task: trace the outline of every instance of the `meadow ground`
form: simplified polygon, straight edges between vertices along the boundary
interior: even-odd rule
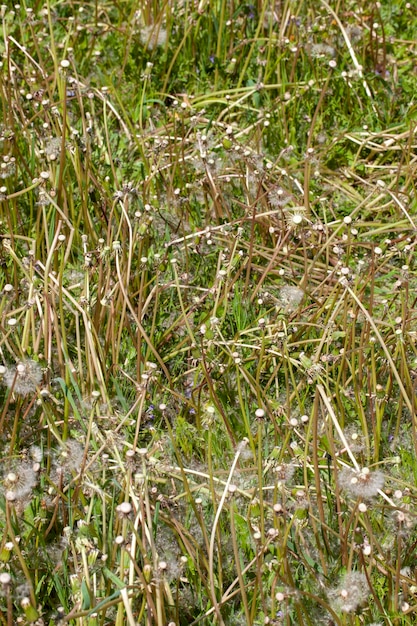
[[[417,223],[417,16],[414,2],[330,0],[214,0],[36,1],[1,7],[0,306],[0,624],[100,626],[269,625],[325,626],[403,625],[417,623],[417,414],[417,273],[415,252]]]

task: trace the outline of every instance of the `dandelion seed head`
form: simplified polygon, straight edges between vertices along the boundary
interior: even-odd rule
[[[65,473],[79,470],[82,464],[84,456],[84,448],[80,443],[73,439],[68,439],[59,451],[56,460],[57,465],[56,467],[56,471],[63,475]]]
[[[358,608],[364,604],[367,598],[369,591],[367,580],[365,574],[353,571],[346,574],[342,579],[337,587],[329,591],[328,596],[332,606],[335,611],[343,613],[354,613]]]
[[[142,45],[147,47],[148,49],[152,50],[158,47],[164,46],[167,40],[168,33],[166,29],[164,28],[153,25],[149,25],[151,26],[142,27],[139,37]]]
[[[297,287],[289,285],[284,285],[280,290],[279,295],[279,299],[283,306],[287,311],[291,311],[297,308],[301,302],[304,296],[304,291]]]
[[[294,475],[295,471],[295,465],[290,463],[291,464],[280,464],[273,467],[273,471],[275,476],[279,483],[283,484],[287,483],[291,481]]]
[[[287,192],[282,189],[283,188],[279,188],[271,191],[268,195],[269,201],[272,207],[278,208],[282,208],[286,206],[292,199],[291,195]]]
[[[410,515],[407,510],[401,509],[403,510],[394,510],[391,514],[391,521],[390,525],[393,529],[395,536],[405,538],[409,537],[416,525],[417,521],[414,516]]]
[[[25,396],[35,392],[42,380],[42,371],[39,363],[33,360],[27,360],[19,363],[14,367],[7,367],[4,375],[3,382],[8,388],[12,388],[15,393],[19,395]]]
[[[2,489],[5,493],[5,498],[9,501],[18,502],[24,505],[29,502],[31,498],[38,481],[38,473],[30,462],[22,462],[18,463],[13,463],[13,468],[4,475],[2,482]]]
[[[354,453],[360,453],[364,451],[365,445],[364,438],[360,436],[357,430],[353,428],[348,427],[344,431],[345,438],[349,446],[350,450]]]
[[[57,157],[60,153],[62,148],[62,137],[51,137],[48,141],[45,146],[44,152],[48,159],[52,161],[56,160]],[[49,173],[48,176],[49,178]]]
[[[366,467],[358,472],[350,468],[344,467],[339,474],[338,480],[340,488],[347,492],[350,495],[356,498],[369,499],[376,496],[383,487],[384,485],[384,477],[382,473],[378,471],[372,472]]]

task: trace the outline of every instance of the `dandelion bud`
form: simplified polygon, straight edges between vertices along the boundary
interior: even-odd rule
[[[298,520],[302,520],[307,518],[308,516],[308,510],[303,508],[297,508],[295,512],[294,513],[294,518]]]
[[[5,563],[9,561],[10,559],[11,553],[13,549],[13,543],[11,542],[6,542],[3,548],[1,549],[0,554],[0,562],[4,562]]]
[[[151,582],[153,572],[152,567],[150,564],[146,564],[143,568],[143,574],[146,582],[149,583]]]
[[[36,621],[38,619],[39,615],[35,607],[32,606],[29,598],[27,597],[26,597],[22,599],[21,604],[23,610],[25,614],[27,621],[31,623]]]

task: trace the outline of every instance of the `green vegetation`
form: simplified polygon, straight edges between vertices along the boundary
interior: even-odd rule
[[[292,0],[208,0],[36,1],[1,7],[0,258],[0,625],[24,624],[94,626],[274,625],[403,626],[417,621],[417,402],[417,273],[415,252],[417,224],[417,14],[406,1]]]

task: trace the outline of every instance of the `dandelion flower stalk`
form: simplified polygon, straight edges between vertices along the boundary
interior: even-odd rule
[[[400,375],[389,351],[372,317],[354,292],[345,281],[342,281],[343,286],[355,301],[371,326],[382,348],[389,363],[392,372],[395,378],[407,407],[412,416],[414,413],[414,408],[405,388]]]
[[[13,504],[6,497],[6,505],[5,509],[6,517],[6,531],[11,540],[13,544],[14,550],[17,557],[28,585],[30,597],[31,604],[33,608],[36,608],[36,599],[35,595],[32,581],[29,570],[27,566],[26,561],[21,551],[13,529],[13,523],[11,519],[11,514],[14,509]]]
[[[214,571],[214,561],[215,541],[218,523],[228,494],[230,485],[241,453],[247,443],[246,439],[239,444],[225,485],[221,499],[219,503],[213,523],[209,548],[209,570],[212,574]],[[219,604],[217,601],[213,574],[210,577],[210,583],[212,598],[217,618],[220,625],[224,626],[224,622],[220,610]]]

